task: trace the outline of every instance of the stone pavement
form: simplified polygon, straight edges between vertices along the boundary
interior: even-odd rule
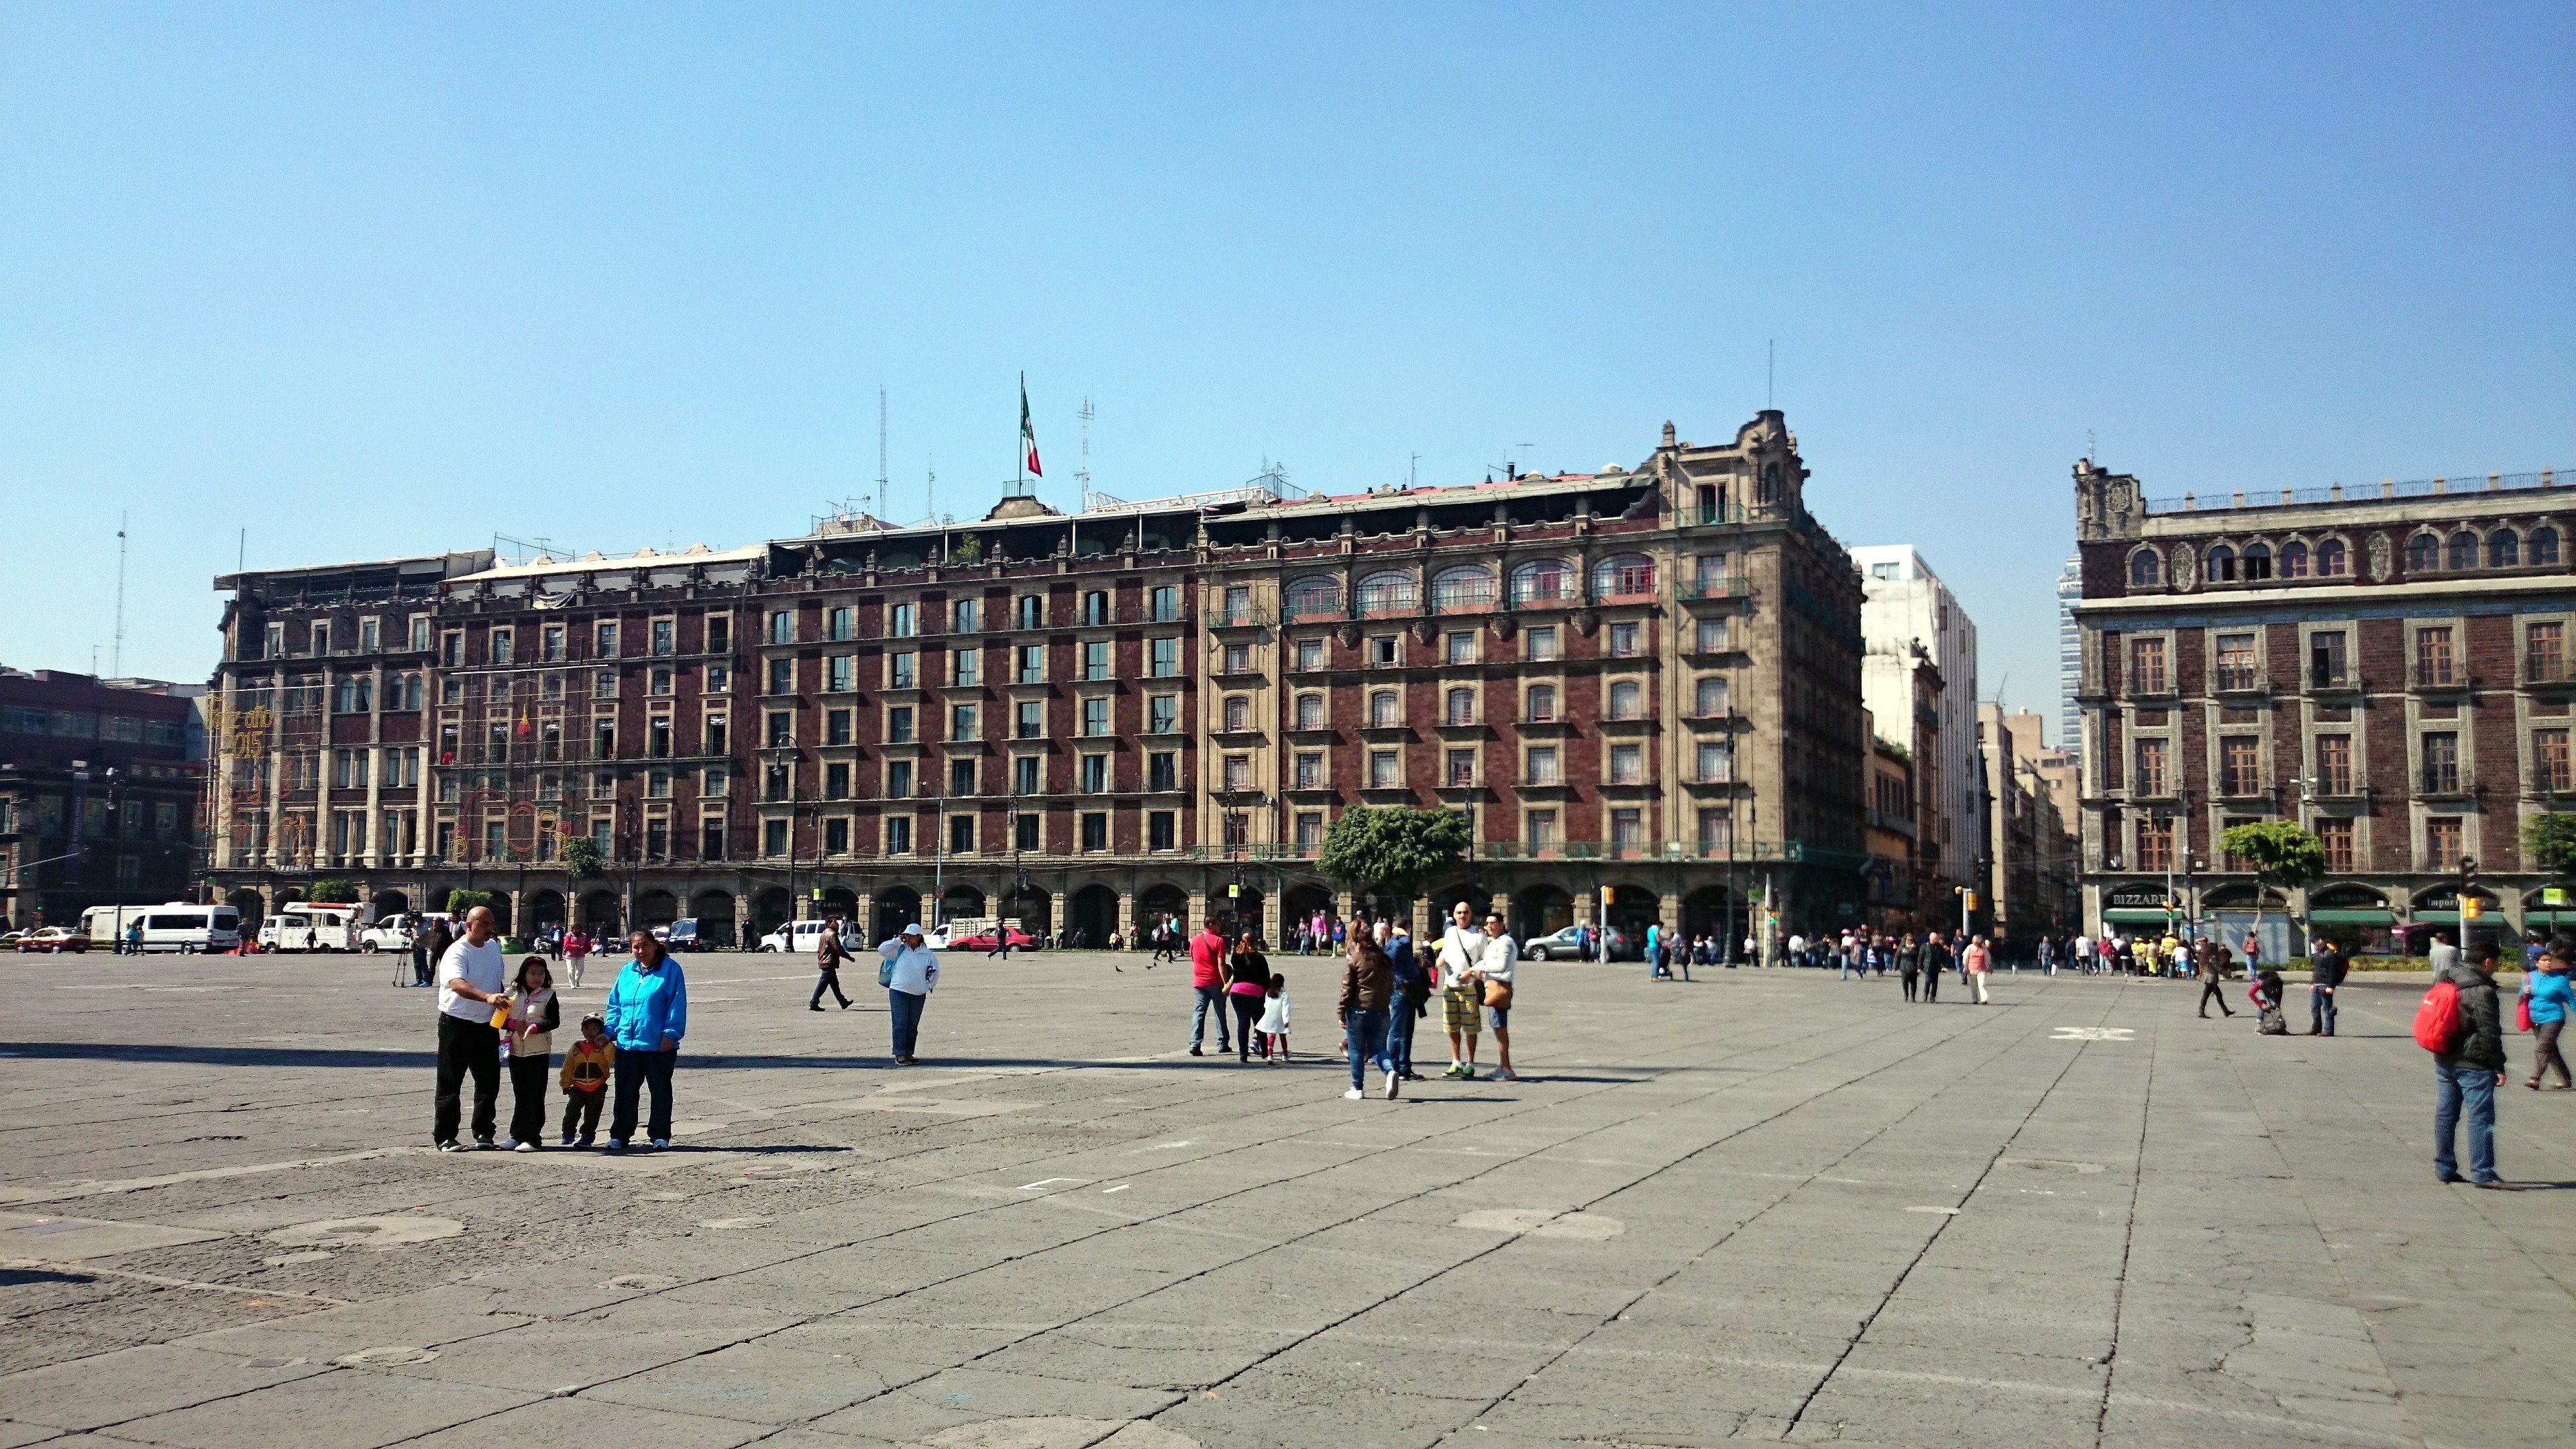
[[[2429,1067],[2404,1030],[2418,987],[2354,988],[2339,1039],[2258,1038],[2249,1020],[2197,1021],[2189,984],[2001,976],[1995,1006],[1903,1004],[1893,983],[1750,969],[1655,985],[1635,966],[1527,966],[1515,1026],[1525,1083],[1422,1082],[1398,1101],[1344,1102],[1338,1068],[1186,1057],[1184,976],[1057,952],[1005,963],[955,958],[928,1014],[921,1069],[888,1067],[881,992],[852,1012],[806,1013],[809,972],[779,957],[693,956],[693,1023],[678,1081],[679,1147],[663,1154],[429,1152],[433,993],[391,990],[380,958],[9,958],[0,1075],[0,1444],[858,1446],[1687,1445],[1732,1437],[1925,1445],[2566,1445],[2576,1433],[2566,1352],[2576,1341],[2576,1190],[2482,1193],[2431,1181]],[[2516,1179],[2576,1183],[2576,1096],[2515,1087],[2502,1099],[2501,1166]],[[1332,964],[1287,957],[1302,1054],[1334,1047]],[[1426,1028],[1419,1057],[1436,1074],[1446,1053]]]

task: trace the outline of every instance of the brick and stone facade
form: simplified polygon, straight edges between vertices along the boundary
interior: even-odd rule
[[[2217,833],[2242,820],[2297,819],[2326,840],[2330,877],[2286,902],[2300,916],[2374,946],[2457,922],[2459,866],[2473,859],[2487,915],[2510,933],[2557,924],[2539,893],[2552,882],[2520,851],[2521,822],[2570,795],[2568,752],[2576,678],[2567,640],[2576,612],[2568,529],[2576,519],[2552,472],[2199,499],[2146,500],[2134,479],[2084,462],[2074,471],[2081,561],[2083,899],[2089,926],[2160,923],[2167,875],[2195,915],[2251,919],[2255,880],[2216,852]]]
[[[1666,439],[1639,468],[1323,498],[1243,497],[1067,516],[1017,496],[976,524],[904,529],[860,517],[745,550],[507,563],[473,553],[228,577],[214,876],[246,908],[272,907],[316,871],[359,876],[380,906],[423,908],[457,887],[502,891],[515,923],[703,921],[720,936],[824,908],[856,913],[879,932],[918,917],[999,914],[1101,940],[1156,916],[1236,915],[1278,940],[1285,916],[1361,906],[1314,870],[1321,833],[1341,809],[1382,803],[1467,811],[1479,846],[1468,868],[1430,893],[1504,900],[1525,932],[1597,915],[1711,928],[1769,893],[1785,927],[1854,918],[1863,886],[1859,583],[1848,557],[1805,508],[1806,473],[1779,413],[1763,413],[1721,446]],[[599,842],[605,876],[570,882],[561,843],[576,834]]]
[[[82,910],[97,905],[154,904],[191,898],[197,881],[205,778],[203,730],[196,703],[202,687],[139,679],[102,679],[67,672],[0,669],[0,918],[15,926],[77,925]]]

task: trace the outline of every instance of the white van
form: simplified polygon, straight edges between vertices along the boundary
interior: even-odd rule
[[[758,951],[813,955],[819,947],[820,938],[828,922],[818,919],[794,920],[763,937],[757,947]],[[843,947],[855,956],[868,946],[851,922],[843,922],[841,936]]]
[[[372,907],[361,904],[290,902],[263,921],[259,935],[261,948],[274,951],[311,950],[349,951],[358,949],[365,927],[372,922]]]
[[[142,928],[141,948],[145,951],[170,951],[186,954],[232,951],[241,944],[239,913],[232,905],[173,902],[150,906],[93,907],[83,913],[84,924],[93,942],[113,948],[122,947],[125,933],[139,923]]]

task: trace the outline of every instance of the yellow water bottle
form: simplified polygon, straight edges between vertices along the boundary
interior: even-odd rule
[[[496,1028],[506,1027],[511,1007],[510,998],[505,995],[493,1001],[494,1010],[490,1025]]]

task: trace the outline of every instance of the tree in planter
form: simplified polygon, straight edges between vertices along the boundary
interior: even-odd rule
[[[349,904],[359,899],[359,887],[355,881],[345,878],[316,878],[305,892],[305,899],[312,904]]]
[[[1459,865],[1472,842],[1465,816],[1452,811],[1362,807],[1351,809],[1335,820],[1326,834],[1318,858],[1318,867],[1327,877],[1356,891],[1367,887],[1409,903],[1417,898],[1426,881]]]
[[[980,536],[969,534],[961,538],[950,548],[948,556],[950,562],[959,565],[973,565],[981,562],[984,555],[984,545]]]
[[[446,909],[458,922],[457,928],[461,934],[463,917],[475,907],[496,907],[499,899],[496,892],[457,888],[450,891],[447,898]]]
[[[571,878],[576,881],[598,878],[603,872],[602,856],[596,840],[588,835],[574,835],[564,841],[561,854]]]
[[[2326,875],[2324,847],[2316,834],[2290,821],[2267,821],[2229,827],[2220,835],[2223,851],[2254,866],[2258,876],[2254,930],[2259,938],[2265,886],[2277,886],[2285,892],[2308,885]]]

